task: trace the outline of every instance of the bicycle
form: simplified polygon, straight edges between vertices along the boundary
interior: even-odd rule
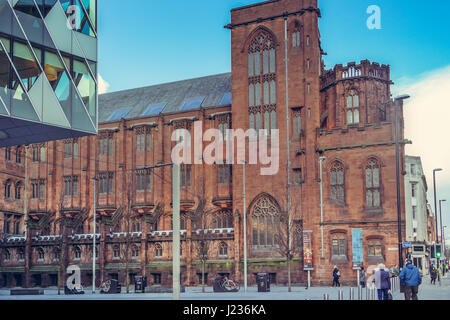
[[[111,280],[106,280],[108,281],[103,282],[100,287],[100,293],[108,293],[110,291],[111,285]]]
[[[239,291],[240,288],[239,284],[229,279],[226,279],[226,280],[222,282],[222,287],[227,291],[235,291],[235,292]]]

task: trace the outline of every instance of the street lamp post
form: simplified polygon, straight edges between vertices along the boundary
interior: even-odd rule
[[[441,235],[440,239],[441,245],[441,249],[443,249],[445,240],[444,241],[444,236],[442,218],[442,208],[441,206],[442,202],[448,201],[445,199],[441,199],[443,200],[439,200],[439,204],[440,218],[440,227]],[[442,251],[441,259],[442,259],[444,254],[445,254],[445,250]],[[445,274],[445,270],[443,270],[443,274]]]
[[[434,196],[435,214],[435,221],[436,243],[438,243],[438,231],[437,214],[437,205],[436,186],[436,172],[444,170],[440,168],[435,168],[437,169],[433,169],[433,180]]]
[[[324,246],[324,225],[323,227],[324,219],[324,214],[323,193],[323,189],[322,164],[326,159],[327,158],[323,156],[319,158],[320,176],[320,203],[321,223],[321,257],[325,259]]]
[[[443,231],[442,214],[442,208],[441,206],[442,202],[448,201],[445,199],[441,199],[443,200],[439,200],[439,204],[440,218],[440,230],[441,232],[440,241],[442,244],[444,240],[443,235]]]
[[[436,186],[436,172],[442,171],[444,169],[438,168],[434,169],[433,170],[433,181],[434,195],[435,213],[435,224],[436,240],[436,244],[440,243],[439,242],[438,233],[438,222],[437,205]],[[439,258],[438,260],[436,256],[436,263],[438,270],[439,268]],[[440,282],[440,278],[438,273],[438,279]]]
[[[395,98],[394,104],[395,124],[395,133],[396,155],[396,173],[397,195],[397,203],[398,225],[398,241],[399,263],[399,267],[401,268],[403,267],[402,246],[402,237],[401,214],[401,201],[400,178],[400,161],[399,138],[399,116],[398,118],[399,101],[402,101],[411,97],[408,95],[403,95]]]
[[[248,273],[247,266],[247,236],[246,205],[246,185],[245,176],[246,178],[245,167],[246,163],[244,159],[243,164],[243,229],[244,235],[243,233],[244,243],[244,292],[246,293],[248,289],[247,282],[247,271]]]
[[[92,293],[95,294],[96,287],[95,283],[96,267],[96,220],[96,192],[97,178],[96,176],[91,179],[94,181],[94,186],[93,207],[93,245],[92,270],[93,274],[92,279]]]
[[[444,238],[443,243],[443,251],[445,256],[446,248],[446,238],[445,233],[446,235],[445,230],[446,227],[447,229],[447,226],[443,226],[443,240]]]

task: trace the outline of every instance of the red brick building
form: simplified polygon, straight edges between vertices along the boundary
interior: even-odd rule
[[[171,167],[147,168],[171,162],[172,132],[182,127],[193,132],[194,122],[201,121],[203,132],[210,128],[228,129],[280,129],[280,169],[275,176],[260,176],[261,165],[246,165],[246,202],[243,197],[243,165],[195,164],[182,166],[181,180],[182,236],[182,284],[198,285],[201,277],[201,261],[198,248],[202,239],[208,242],[206,270],[209,285],[218,274],[227,274],[243,283],[243,212],[247,215],[248,279],[252,285],[258,272],[270,273],[273,282],[284,285],[287,281],[286,259],[281,253],[277,226],[283,213],[288,212],[292,223],[301,230],[312,230],[313,260],[312,283],[330,285],[333,265],[341,269],[343,283],[356,281],[356,272],[352,270],[352,228],[363,229],[364,266],[384,262],[388,267],[398,263],[397,217],[394,114],[390,90],[390,67],[367,61],[336,66],[328,71],[324,65],[318,23],[320,12],[316,0],[273,0],[231,10],[230,22],[232,67],[231,73],[106,94],[99,97],[99,135],[28,147],[28,173],[25,178],[24,155],[21,163],[15,163],[16,147],[5,151],[0,163],[0,177],[5,189],[0,205],[0,226],[3,230],[0,283],[4,286],[27,285],[56,285],[58,270],[72,264],[80,265],[84,285],[90,285],[92,261],[94,182],[93,177],[97,177],[98,282],[117,277],[124,284],[127,260],[129,275],[148,275],[150,284],[171,284],[171,202]],[[294,254],[291,277],[294,283],[305,283],[308,275],[303,269],[303,255],[301,244]],[[201,227],[193,221],[193,212],[205,212],[206,223]],[[401,138],[401,163],[404,164],[403,112],[400,107]],[[323,186],[323,222],[321,218],[320,181]],[[28,201],[23,201],[25,180],[27,184]],[[319,157],[324,157],[322,178],[319,166]],[[29,221],[25,238],[25,215]],[[289,148],[286,142],[289,123]],[[20,190],[19,200],[13,193]]]

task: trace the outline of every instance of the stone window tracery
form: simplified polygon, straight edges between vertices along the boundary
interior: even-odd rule
[[[253,208],[252,213],[252,244],[255,246],[267,246],[272,247],[278,245],[276,239],[275,235],[277,232],[280,219],[280,214],[279,207],[271,197],[267,196],[263,196],[256,202]]]
[[[366,192],[366,207],[369,209],[374,209],[381,208],[381,193],[380,170],[381,167],[378,161],[372,158],[367,164],[365,168],[365,176],[366,184],[365,182]]]
[[[350,125],[359,124],[360,120],[360,113],[359,109],[360,105],[359,100],[359,96],[355,90],[350,90],[349,94],[346,98],[346,106],[347,120],[347,124]]]
[[[331,199],[341,203],[345,203],[345,171],[344,167],[341,162],[335,161],[332,166],[330,172],[330,189]]]
[[[263,30],[258,33],[251,43],[248,51],[249,75],[249,127],[256,130],[263,129],[268,130],[268,134],[271,129],[276,129],[276,67],[276,61],[275,42],[272,37],[268,32]]]

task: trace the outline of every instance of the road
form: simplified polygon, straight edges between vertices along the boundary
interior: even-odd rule
[[[293,287],[289,294],[287,287],[271,287],[271,292],[265,293],[258,293],[256,287],[249,287],[247,293],[243,292],[243,288],[239,293],[213,293],[212,287],[207,287],[205,293],[198,287],[186,288],[186,292],[180,295],[180,300],[282,300],[324,300],[324,295],[329,294],[329,300],[338,300],[339,290],[343,291],[343,300],[350,300],[350,287],[333,288],[331,287],[312,287],[308,289],[301,287]],[[0,290],[0,300],[172,300],[172,294],[142,294],[132,293],[128,294],[124,293],[111,295],[97,294],[93,295],[90,289],[86,289],[86,294],[82,295],[57,295],[57,290],[53,289],[45,289],[45,295],[37,296],[11,296],[9,290]],[[450,300],[450,277],[443,278],[441,284],[431,285],[429,277],[425,277],[422,284],[419,289],[419,300]],[[397,288],[393,295],[395,300],[404,300],[404,296]],[[366,291],[364,288],[362,294],[362,300],[367,300]],[[354,288],[354,296],[356,301],[358,298],[357,288]],[[371,297],[370,291],[368,291],[370,299]]]

